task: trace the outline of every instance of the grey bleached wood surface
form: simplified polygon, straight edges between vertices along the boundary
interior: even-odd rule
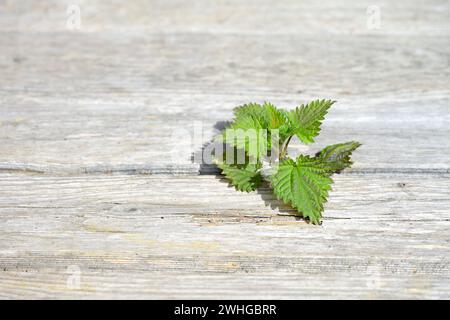
[[[291,216],[293,212],[274,199],[268,189],[249,194],[235,192],[227,183],[213,176],[188,176],[88,175],[66,177],[62,176],[2,174],[0,183],[3,193],[0,202],[2,213],[0,224],[0,240],[3,245],[0,253],[2,297],[70,297],[210,298],[449,298],[449,262],[448,229],[450,225],[450,175],[433,176],[423,175],[343,175],[337,177],[333,195],[327,206],[323,227],[315,227]],[[73,265],[81,269],[81,287],[73,291],[65,285]]]
[[[450,10],[448,1],[410,1],[396,4],[389,1],[271,1],[79,1],[0,1],[0,298],[450,298],[450,84]],[[231,119],[233,106],[246,102],[269,100],[288,109],[313,97],[339,100],[323,124],[322,134],[311,151],[295,142],[290,152],[313,151],[328,144],[356,138],[364,144],[355,154],[355,167],[336,178],[322,227],[308,225],[272,197],[268,188],[249,194],[236,192],[216,176],[214,169],[193,163],[190,156],[212,137],[216,123]],[[81,12],[81,29],[70,31],[66,26],[68,5],[79,5]],[[367,29],[367,7],[376,4],[381,10],[380,29]],[[198,124],[204,129],[202,138],[189,140]],[[176,139],[176,128],[185,128],[184,139]],[[80,287],[70,282],[80,274]]]

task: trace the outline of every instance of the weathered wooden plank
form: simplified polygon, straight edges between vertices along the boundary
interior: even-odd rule
[[[181,0],[129,0],[125,6],[122,1],[78,0],[48,0],[44,2],[31,0],[14,1],[4,0],[0,2],[0,30],[13,31],[53,32],[67,31],[68,6],[78,6],[80,10],[80,31],[89,32],[119,31],[126,32],[131,31],[169,33],[193,33],[197,32],[222,34],[226,33],[277,34],[362,34],[366,35],[377,34],[412,35],[449,35],[449,3],[444,0],[430,0],[399,2],[393,2],[388,0],[364,1],[344,0],[339,1],[325,0],[320,2],[309,0],[298,1],[294,0],[275,1],[271,0],[246,0],[213,1],[197,0],[188,2]],[[380,10],[380,27],[368,28],[368,16],[374,13],[373,7]]]
[[[442,98],[442,93],[448,93],[448,47],[450,43],[448,36],[389,36],[325,35],[318,41],[317,36],[308,34],[259,36],[240,34],[160,34],[103,32],[95,33],[75,33],[71,32],[49,33],[1,32],[0,42],[2,75],[0,87],[3,93],[16,94],[16,100],[24,97],[73,99],[121,99],[131,104],[136,99],[145,98],[159,92],[192,94],[192,101],[200,93],[221,94],[239,94],[251,97],[257,95],[262,98],[269,94],[276,95],[282,98],[288,93],[297,97],[307,97],[321,95],[350,99],[361,98],[360,105],[373,98],[391,101],[395,93],[399,99],[425,97]],[[153,106],[172,115],[183,110],[183,105],[177,104],[175,109],[165,109],[173,105],[169,96],[167,104]],[[32,55],[28,48],[33,48]]]
[[[215,177],[108,175],[56,176],[2,174],[0,181],[0,243],[0,291],[2,297],[60,297],[237,298],[331,298],[445,298],[450,296],[450,270],[449,266],[450,242],[448,231],[450,224],[450,178],[449,174],[433,175],[374,174],[370,175],[341,175],[336,177],[335,188],[326,207],[324,224],[320,227],[308,225],[292,216],[293,212],[275,200],[268,190],[263,188],[260,193],[239,193]],[[81,271],[81,288],[73,290],[65,284],[75,269]]]
[[[153,106],[166,104],[167,94],[157,94],[144,102],[136,103],[86,100],[82,101],[71,101],[48,99],[37,101],[30,99],[4,103],[1,111],[2,119],[0,126],[0,170],[26,170],[51,173],[99,173],[103,172],[198,173],[199,165],[192,162],[192,153],[199,154],[202,145],[214,135],[214,124],[231,119],[231,109],[236,105],[253,99],[238,97],[201,95],[194,101],[189,101],[189,95],[175,95],[168,104],[173,106],[174,114],[155,110]],[[293,143],[292,153],[316,151],[329,144],[358,139],[364,146],[355,153],[355,170],[365,171],[374,169],[449,170],[450,153],[445,150],[448,145],[450,133],[449,99],[418,98],[399,102],[381,100],[367,104],[342,100],[328,115],[316,144],[309,149]],[[292,108],[296,103],[292,100],[279,102]],[[196,132],[201,133],[200,140],[196,136]]]
[[[448,281],[443,281],[441,277],[429,274],[425,280],[420,276],[412,275],[384,274],[380,277],[375,271],[384,267],[370,268],[362,267],[360,273],[350,278],[346,275],[352,272],[331,274],[312,274],[308,271],[295,274],[289,272],[271,273],[238,271],[243,267],[232,260],[229,264],[229,272],[220,274],[208,272],[203,272],[172,274],[139,270],[100,270],[92,269],[80,273],[80,287],[67,286],[67,282],[71,283],[70,277],[75,277],[72,269],[65,267],[38,272],[28,271],[18,271],[0,272],[2,284],[1,298],[12,298],[21,299],[25,296],[29,298],[80,299],[94,298],[101,299],[142,299],[146,298],[161,299],[288,299],[437,299],[448,299]],[[216,264],[214,260],[209,264]]]
[[[448,22],[445,9],[448,4],[437,2],[424,11],[422,26],[432,26],[430,30],[376,33],[371,37],[340,32],[322,35],[318,42],[316,33],[309,33],[317,22],[313,19],[293,19],[292,12],[314,16],[319,7],[313,6],[306,12],[298,2],[286,2],[272,12],[288,20],[294,34],[285,29],[287,24],[279,24],[275,33],[257,33],[257,20],[238,19],[244,26],[230,22],[233,32],[220,32],[214,26],[218,15],[213,15],[189,32],[162,31],[146,32],[132,24],[140,20],[143,25],[171,17],[182,22],[173,28],[187,27],[199,19],[195,5],[180,16],[170,11],[183,5],[164,2],[146,4],[138,1],[127,5],[122,26],[115,18],[115,5],[89,2],[79,4],[86,12],[87,30],[96,31],[102,24],[107,30],[100,32],[61,32],[55,20],[37,21],[36,12],[43,10],[52,17],[60,19],[59,10],[67,4],[58,2],[42,5],[35,3],[30,11],[27,2],[8,2],[4,4],[6,17],[20,17],[16,25],[7,19],[0,26],[0,65],[2,72],[0,79],[0,169],[56,173],[108,172],[197,173],[199,166],[191,163],[191,154],[211,138],[214,125],[218,122],[230,119],[233,106],[246,102],[269,100],[289,108],[309,99],[327,97],[341,101],[327,119],[318,146],[356,138],[365,145],[357,154],[356,170],[432,170],[447,172],[450,154],[442,150],[448,145],[449,127],[449,37],[439,32]],[[186,128],[192,137],[195,120],[202,121],[205,136],[194,142],[189,139],[175,139],[171,136],[177,128]],[[133,11],[130,7],[159,7],[165,14],[146,20],[133,19],[127,14],[143,14],[144,10]],[[425,5],[417,2],[402,11],[386,1],[383,5],[383,12],[412,18],[410,13]],[[237,13],[262,5],[251,2],[244,4],[218,4],[208,7],[215,13],[233,8]],[[347,2],[338,5],[328,4],[348,15],[366,5]],[[88,19],[99,7],[105,15],[100,21]],[[322,10],[324,21],[331,14],[336,19],[335,10]],[[180,152],[174,164],[168,155],[173,149]],[[307,29],[296,25],[306,21]]]

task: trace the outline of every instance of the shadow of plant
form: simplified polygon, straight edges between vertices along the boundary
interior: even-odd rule
[[[303,220],[302,216],[296,210],[277,199],[267,181],[263,181],[260,187],[256,191],[263,201],[266,207],[269,207],[273,210],[278,210],[279,214],[284,214],[295,217],[296,220]],[[221,183],[226,183],[229,188],[235,188],[221,173],[220,169],[216,165],[204,162],[204,157],[203,157],[205,150],[209,150],[213,144],[213,138],[202,145],[202,147],[191,155],[191,161],[194,162],[198,159],[202,159],[199,165],[199,175],[215,175],[215,178]],[[231,123],[228,121],[219,121],[214,126],[214,130],[221,131],[227,127]]]
[[[199,158],[201,161],[199,164],[199,174],[202,175],[221,174],[219,169],[216,165],[209,163],[204,162],[204,156],[205,150],[210,149],[213,145],[213,137],[210,140],[204,143],[200,149],[192,153],[191,158],[192,163],[195,163]],[[218,133],[227,127],[231,122],[229,121],[218,121],[213,127]]]

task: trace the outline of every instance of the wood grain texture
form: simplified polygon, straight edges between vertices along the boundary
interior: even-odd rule
[[[36,298],[61,297],[93,297],[188,298],[193,296],[207,298],[356,298],[449,298],[450,273],[449,262],[450,244],[448,230],[450,226],[450,175],[433,176],[421,175],[341,175],[336,177],[335,189],[326,208],[325,220],[322,226],[309,225],[293,216],[294,212],[276,200],[267,188],[249,194],[237,192],[225,182],[212,176],[154,176],[106,175],[72,177],[2,174],[0,183],[3,193],[0,199],[0,239],[2,246],[0,253],[0,293],[7,298],[26,296]],[[81,271],[81,287],[75,290],[65,285],[74,265]]]
[[[449,137],[449,72],[450,68],[448,3],[439,1],[396,7],[388,2],[380,4],[383,13],[382,28],[372,31],[365,26],[367,4],[346,1],[339,5],[329,2],[320,6],[292,1],[276,5],[270,16],[276,21],[285,21],[265,30],[259,24],[267,14],[259,11],[272,6],[273,2],[219,3],[213,6],[200,2],[196,5],[167,2],[130,1],[119,10],[120,3],[79,2],[83,21],[79,31],[68,31],[62,23],[67,5],[59,1],[40,6],[35,3],[8,1],[4,5],[6,17],[16,18],[17,25],[6,19],[4,25],[11,27],[0,29],[1,70],[0,168],[55,173],[112,172],[134,171],[136,166],[144,172],[199,172],[199,166],[191,163],[191,154],[212,138],[216,122],[230,120],[232,107],[247,102],[269,100],[288,109],[311,99],[326,97],[339,101],[327,119],[318,146],[353,139],[361,140],[366,150],[359,155],[358,167],[366,170],[391,168],[448,169],[450,154],[440,150]],[[232,11],[238,16],[248,11],[249,20],[240,18],[241,24],[225,22],[232,31],[225,32],[216,26],[223,12]],[[396,34],[397,28],[387,23],[410,17],[404,25],[427,26],[433,31],[433,37],[422,29]],[[344,17],[358,18],[360,34],[334,28],[335,33],[327,28],[336,24],[345,27]],[[203,136],[197,141],[192,141],[194,121],[202,122]],[[162,14],[146,16],[146,8],[153,8]],[[177,139],[176,128],[185,129],[184,139]],[[176,149],[180,154],[173,160],[166,155]],[[168,20],[173,27],[161,30]],[[47,19],[37,17],[45,10]],[[422,14],[413,20],[413,11]],[[183,16],[178,13],[185,5]]]
[[[438,37],[384,38],[332,37],[316,43],[313,37],[299,36],[295,39],[288,37],[219,36],[217,41],[208,42],[209,35],[176,35],[167,43],[166,36],[101,34],[21,34],[8,33],[0,38],[0,49],[5,55],[0,83],[2,114],[0,126],[0,165],[3,169],[35,166],[37,170],[51,173],[97,171],[102,165],[106,171],[117,170],[122,166],[174,167],[178,171],[198,171],[198,166],[192,166],[191,155],[213,136],[215,124],[232,119],[232,108],[242,103],[269,100],[280,106],[291,108],[310,99],[326,97],[338,100],[325,122],[316,147],[356,139],[364,144],[365,151],[358,154],[357,168],[431,168],[448,169],[450,153],[440,150],[450,136],[449,95],[449,52],[441,48],[449,41]],[[18,47],[26,50],[28,44],[37,49],[20,63],[13,62]],[[199,124],[203,135],[194,141],[194,128]],[[173,160],[169,153],[175,150],[178,154]],[[416,55],[420,47],[424,54]]]
[[[130,0],[125,6],[121,0],[104,1],[100,0],[48,0],[43,3],[32,0],[1,0],[0,5],[1,13],[0,30],[45,32],[66,31],[66,10],[71,5],[78,5],[81,10],[82,25],[80,30],[84,32],[100,32],[111,31],[128,32],[132,31],[174,34],[179,33],[251,34],[267,35],[272,34],[284,35],[288,34],[358,34],[369,35],[373,34],[404,35],[449,35],[449,3],[444,0],[418,0],[394,3],[388,0],[364,0],[360,1],[348,0],[335,1],[331,0],[324,0],[319,3],[313,0],[284,0],[280,1],[266,0],[237,0],[217,1],[197,0],[189,2],[181,0]],[[377,5],[382,11],[382,27],[376,30],[367,28],[367,7]]]
[[[450,13],[448,1],[338,1],[255,0],[243,1],[110,1],[74,0],[66,1],[0,1],[0,298],[300,298],[427,299],[450,298]],[[354,154],[355,166],[337,178],[320,227],[308,225],[291,210],[273,198],[267,186],[254,193],[240,193],[229,187],[212,167],[192,162],[192,157],[210,140],[220,123],[231,119],[233,107],[246,102],[268,100],[282,107],[290,108],[317,97],[338,100],[326,119],[317,144],[309,149],[294,140],[290,153],[313,152],[328,144],[358,139],[364,145]],[[81,16],[80,30],[67,29],[68,6],[79,5]],[[367,28],[368,6],[377,5],[381,12],[380,29]],[[194,137],[194,128],[202,126],[202,136]],[[79,275],[80,287],[70,282]]]

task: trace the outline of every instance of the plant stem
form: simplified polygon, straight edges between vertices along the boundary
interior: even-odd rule
[[[287,149],[289,144],[292,137],[292,135],[290,136],[284,141],[282,145],[282,149],[280,155],[280,160],[282,160],[285,156],[286,158],[287,153]]]

